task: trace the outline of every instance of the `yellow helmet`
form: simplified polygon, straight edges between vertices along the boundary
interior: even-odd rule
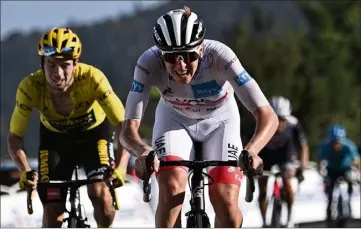
[[[55,56],[61,58],[65,55],[66,56],[70,56],[75,59],[77,59],[80,57],[82,49],[82,45],[80,40],[78,36],[68,28],[53,28],[45,33],[39,41],[38,54],[42,56],[51,56],[55,54]]]

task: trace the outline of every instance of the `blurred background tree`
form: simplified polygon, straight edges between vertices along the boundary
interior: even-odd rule
[[[304,2],[300,2],[300,7],[307,20],[308,28],[295,31],[288,27],[284,28],[282,34],[273,35],[272,31],[274,24],[272,18],[265,17],[258,9],[254,9],[251,30],[244,23],[240,23],[236,29],[237,38],[233,40],[232,45],[241,62],[247,70],[259,83],[266,96],[281,95],[288,97],[292,101],[293,112],[300,120],[305,129],[311,148],[311,152],[313,157],[318,144],[325,135],[327,126],[332,122],[337,122],[346,126],[350,138],[360,144],[360,104],[361,100],[360,93],[360,40],[360,2],[334,2],[330,1],[320,2]],[[246,140],[252,136],[255,124],[249,112],[240,108],[243,117],[242,130],[247,133]]]

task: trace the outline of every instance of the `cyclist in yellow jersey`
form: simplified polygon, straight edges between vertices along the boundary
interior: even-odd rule
[[[124,108],[122,103],[115,93],[102,71],[90,65],[78,62],[82,49],[81,41],[77,35],[68,28],[53,28],[42,36],[39,43],[38,52],[41,57],[41,69],[24,78],[18,86],[16,96],[16,104],[11,119],[8,141],[9,154],[16,163],[22,173],[19,184],[22,189],[35,189],[37,181],[45,182],[51,180],[70,180],[75,165],[83,165],[88,178],[102,178],[109,167],[115,168],[112,177],[117,187],[124,184],[126,167],[130,154],[119,145],[118,153],[114,155],[113,148],[114,132],[119,133],[124,117]],[[59,188],[46,188],[42,187],[38,191],[44,210],[42,227],[61,227],[67,190]],[[94,183],[88,186],[88,193],[94,207],[94,216],[99,227],[110,227],[115,215],[115,210],[112,206],[111,196],[105,183]],[[24,151],[24,137],[31,115],[33,107],[40,112],[39,174],[32,172],[28,164],[26,155]],[[26,178],[32,175],[34,179]]]

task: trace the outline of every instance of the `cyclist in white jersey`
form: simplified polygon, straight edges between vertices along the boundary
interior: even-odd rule
[[[217,41],[204,39],[206,31],[202,21],[196,14],[186,7],[183,9],[172,10],[158,19],[153,29],[153,38],[156,46],[150,48],[141,55],[135,67],[134,80],[126,102],[126,121],[120,139],[126,148],[137,156],[136,165],[136,175],[143,179],[147,176],[146,163],[146,155],[154,149],[157,154],[154,165],[159,186],[159,201],[156,213],[156,227],[181,227],[181,212],[187,180],[187,169],[178,167],[163,167],[159,170],[159,160],[194,160],[193,140],[203,142],[203,160],[237,160],[239,155],[243,148],[240,136],[240,119],[234,94],[234,90],[242,103],[254,116],[257,122],[257,126],[254,136],[244,148],[250,153],[253,159],[252,167],[256,170],[262,165],[262,161],[257,155],[276,131],[278,119],[255,80],[247,73],[234,53],[229,47]],[[238,198],[242,175],[239,169],[222,167],[212,167],[207,170],[215,182],[209,187],[209,197],[216,214],[215,227],[241,227],[243,219],[238,205]],[[151,86],[155,86],[161,95],[156,111],[151,147],[141,141],[138,130],[147,105]]]

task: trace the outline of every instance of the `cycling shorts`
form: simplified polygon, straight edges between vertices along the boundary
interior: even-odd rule
[[[192,119],[184,116],[178,113],[171,108],[162,100],[159,101],[156,111],[153,133],[152,145],[160,160],[194,160],[195,156],[193,141],[201,142],[203,150],[202,158],[205,160],[220,160],[224,161],[231,160],[238,160],[239,155],[242,150],[242,144],[240,136],[240,119],[237,105],[235,99],[233,98],[225,105],[223,113],[214,117],[203,119]],[[207,167],[209,175],[214,179],[214,182],[241,185],[242,174],[239,168],[221,167]],[[172,166],[160,168],[159,172],[173,168]]]
[[[259,156],[263,161],[263,169],[266,171],[270,171],[272,166],[277,165],[279,166],[280,171],[284,172],[287,169],[296,169],[296,167],[295,163],[293,159],[293,154],[291,150],[290,151],[290,147],[291,141],[290,143],[285,145],[284,147],[277,149],[270,149],[265,147],[260,151]]]
[[[46,182],[50,180],[71,180],[75,165],[83,166],[83,167],[88,178],[102,179],[105,169],[114,164],[113,140],[114,138],[114,128],[106,118],[100,125],[90,130],[69,134],[54,132],[48,129],[42,124],[40,124],[40,142],[38,159],[39,161],[39,182]],[[55,202],[65,202],[67,194],[67,189],[62,187],[58,187],[52,184],[50,187],[38,186],[38,193],[42,203]]]

